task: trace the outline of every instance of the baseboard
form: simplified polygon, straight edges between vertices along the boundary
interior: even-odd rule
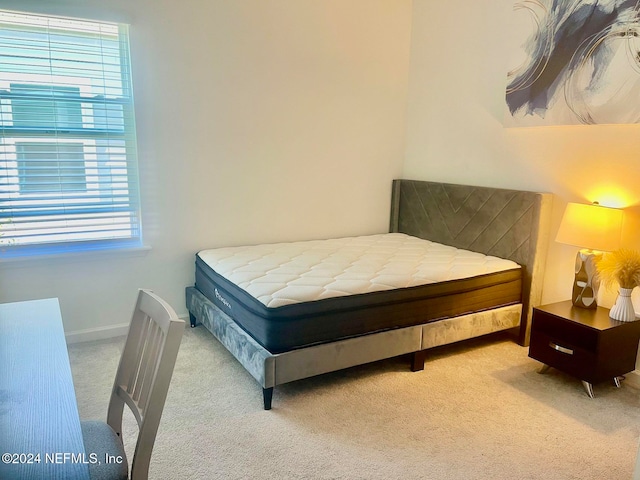
[[[128,333],[129,323],[112,326],[81,330],[65,333],[66,340],[67,344],[71,344],[106,339],[120,336],[124,336]]]
[[[126,336],[128,332],[129,323],[121,324],[105,327],[101,327],[75,331],[65,333],[66,343],[71,344],[112,338],[122,336]],[[178,317],[186,321],[187,321],[188,317],[186,313]]]
[[[640,389],[640,370],[637,369],[625,375],[625,378],[624,383],[626,383],[636,388]]]

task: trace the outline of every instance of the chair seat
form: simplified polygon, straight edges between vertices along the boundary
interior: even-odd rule
[[[99,463],[93,464],[89,464],[89,471],[91,480],[128,480],[128,465],[123,445],[120,439],[114,431],[107,423],[99,421],[81,421],[81,427],[87,458],[91,458],[91,454],[96,454]],[[109,459],[115,459],[122,458],[121,464],[115,461],[107,463]]]

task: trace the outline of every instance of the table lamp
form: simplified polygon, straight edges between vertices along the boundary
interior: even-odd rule
[[[565,211],[555,240],[560,243],[581,247],[576,256],[575,269],[575,276],[572,293],[572,301],[575,306],[586,308],[596,308],[598,291],[600,282],[596,275],[595,259],[604,252],[619,249],[623,212],[619,209],[604,207],[595,202],[590,205],[586,204],[568,203]]]

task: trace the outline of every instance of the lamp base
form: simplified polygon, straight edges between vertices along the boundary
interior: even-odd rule
[[[597,299],[600,281],[596,274],[597,272],[595,263],[597,258],[603,254],[596,251],[583,249],[578,252],[576,256],[575,267],[575,276],[572,293],[572,301],[575,306],[583,308],[594,309],[597,307]]]

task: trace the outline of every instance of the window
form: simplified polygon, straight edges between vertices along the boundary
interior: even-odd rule
[[[71,192],[75,190],[86,191],[86,170],[83,165],[84,161],[84,147],[82,143],[67,143],[59,142],[54,144],[33,142],[15,142],[20,192],[55,192],[61,190]],[[52,151],[56,150],[57,158],[53,158]],[[31,173],[38,172],[37,176]],[[56,179],[52,183],[51,178]]]
[[[135,129],[129,59],[127,26],[79,20],[0,11],[0,256],[18,256],[92,249],[141,246]]]

